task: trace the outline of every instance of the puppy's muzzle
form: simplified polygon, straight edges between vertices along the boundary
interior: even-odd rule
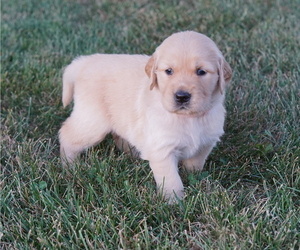
[[[188,104],[188,102],[189,102],[191,98],[191,94],[190,93],[185,91],[180,90],[178,91],[174,94],[175,101],[178,106],[182,106],[183,105]]]

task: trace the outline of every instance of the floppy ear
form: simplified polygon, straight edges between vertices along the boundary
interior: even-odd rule
[[[232,70],[230,66],[224,58],[221,58],[219,62],[219,69],[218,67],[219,74],[219,78],[218,82],[221,93],[222,94],[223,94],[226,86],[230,81],[232,77]]]
[[[145,71],[148,76],[150,79],[150,84],[151,82],[150,89],[151,90],[156,86],[158,86],[156,72],[155,74],[156,66],[156,56],[153,54],[148,61],[145,67]]]

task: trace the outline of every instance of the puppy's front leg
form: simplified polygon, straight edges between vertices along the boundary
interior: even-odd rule
[[[166,158],[165,160],[159,161],[151,161],[150,159],[150,166],[153,172],[155,180],[157,184],[158,191],[162,192],[165,198],[169,203],[173,203],[176,202],[176,196],[178,199],[182,199],[184,195],[184,189],[183,184],[178,172],[178,162],[170,157],[171,158]]]
[[[186,169],[190,171],[200,171],[203,169],[206,159],[210,153],[214,146],[214,143],[213,145],[209,145],[202,147],[198,153],[194,157],[184,160],[183,159],[183,164]]]

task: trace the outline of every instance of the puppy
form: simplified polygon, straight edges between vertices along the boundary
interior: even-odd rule
[[[205,160],[224,132],[223,127],[225,115],[225,110],[223,105],[225,89],[231,78],[232,72],[230,67],[213,41],[205,35],[191,31],[176,33],[165,39],[152,56],[136,55],[97,54],[88,56],[82,56],[76,59],[65,69],[63,77],[63,105],[67,106],[74,98],[74,108],[70,116],[63,124],[59,132],[61,156],[64,163],[72,163],[80,152],[102,141],[108,133],[114,133],[118,145],[125,143],[125,151],[129,150],[129,145],[134,146],[134,153],[139,155],[142,159],[149,161],[158,188],[170,203],[182,198],[184,194],[184,187],[178,172],[178,165],[180,161],[189,170],[202,170]]]

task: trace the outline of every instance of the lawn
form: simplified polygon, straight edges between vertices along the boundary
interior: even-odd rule
[[[1,2],[1,124],[0,207],[0,249],[274,249],[299,249],[300,245],[300,64],[300,0],[255,1],[223,0],[153,1],[145,0],[131,1],[111,0],[10,0]],[[79,55],[97,53],[130,53],[151,54],[164,38],[179,30],[193,30],[206,34],[216,42],[234,71],[233,79],[226,93],[227,116],[224,136],[209,158],[203,172],[193,174],[180,170],[186,189],[186,198],[177,205],[167,205],[156,193],[154,180],[147,161],[133,159],[117,151],[110,137],[84,154],[72,171],[61,166],[59,155],[58,131],[62,123],[70,113],[71,108],[63,109],[61,101],[61,80],[63,68]]]

